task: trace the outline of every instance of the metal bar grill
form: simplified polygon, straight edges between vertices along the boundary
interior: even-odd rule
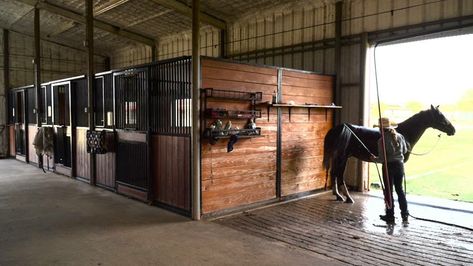
[[[139,131],[148,131],[148,77],[146,68],[141,68],[139,69],[133,69],[114,74],[115,83],[116,113],[116,128],[121,129],[127,129]]]
[[[190,71],[191,61],[190,57],[184,57],[173,60],[158,62],[150,66],[151,70],[151,103],[152,105],[150,117],[151,121],[151,132],[164,135],[186,136],[190,136],[191,118],[191,82]]]

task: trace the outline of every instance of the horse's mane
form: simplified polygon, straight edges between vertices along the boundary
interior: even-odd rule
[[[428,115],[431,111],[431,109],[427,109],[429,110],[423,110],[417,113],[403,121],[404,122],[399,123],[399,126],[404,125],[410,125],[414,123],[418,123],[420,121],[425,121],[425,118],[429,117]]]
[[[403,135],[410,144],[410,145],[414,146],[419,139],[423,133],[429,126],[431,122],[431,118],[430,120],[432,109],[421,111],[402,122],[398,124],[397,131]]]

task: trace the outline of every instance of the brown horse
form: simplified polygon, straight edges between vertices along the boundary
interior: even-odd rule
[[[341,187],[346,198],[346,203],[352,203],[354,202],[347,189],[345,181],[343,176],[348,158],[353,156],[364,161],[371,162],[371,153],[378,156],[377,142],[381,135],[379,130],[345,123],[336,126],[329,130],[324,139],[324,151],[323,166],[328,176],[329,169],[332,182],[332,190],[337,200],[344,201],[337,188]],[[447,118],[440,112],[438,108],[431,105],[430,109],[419,112],[401,123],[398,123],[397,132],[403,135],[407,143],[408,151],[404,156],[405,163],[409,158],[410,152],[423,134],[427,128],[433,128],[441,131],[450,136],[455,135],[455,128]]]

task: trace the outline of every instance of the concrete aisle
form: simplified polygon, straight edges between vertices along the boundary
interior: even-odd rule
[[[84,183],[62,176],[50,173],[45,174],[38,168],[13,160],[0,160],[0,265],[238,265],[336,265],[340,263],[326,257],[279,242],[261,238],[215,223],[202,221],[196,222],[156,207],[147,205]]]

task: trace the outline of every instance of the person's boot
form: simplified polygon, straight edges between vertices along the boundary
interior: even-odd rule
[[[405,225],[409,224],[408,217],[408,215],[403,215],[402,217],[402,221],[404,225]]]
[[[394,216],[388,215],[380,215],[380,217],[379,215],[380,219],[384,221],[388,224],[393,224],[395,223],[395,219]]]

